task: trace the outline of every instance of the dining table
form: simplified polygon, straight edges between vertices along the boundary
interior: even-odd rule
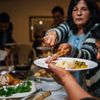
[[[37,66],[33,67],[34,66],[33,64],[32,69],[31,67],[29,74],[31,71],[31,75],[28,76],[28,79],[32,81],[35,85],[36,86],[34,86],[36,90],[34,91],[36,91],[40,89],[42,90],[37,92],[39,93],[32,93],[32,95],[29,94],[28,96],[25,96],[21,98],[15,98],[17,97],[13,98],[7,98],[9,99],[4,98],[1,98],[0,96],[0,100],[66,100],[66,99],[68,96],[63,86],[55,81],[54,79],[52,80],[38,79],[35,78],[33,72],[34,71],[35,72],[35,67]],[[2,70],[5,71],[3,70],[10,71],[14,70],[14,66],[12,65],[10,66],[3,66],[1,67],[0,65],[0,73]]]
[[[37,89],[42,88],[43,89],[43,91],[50,91],[51,95],[49,95],[44,99],[43,100],[68,100],[66,99],[68,97],[67,94],[63,86],[57,83],[56,81],[51,81],[51,82],[49,81],[42,80],[40,83],[39,82],[36,82],[36,87]],[[36,100],[33,98],[33,100]],[[41,94],[40,94],[41,95]],[[37,95],[38,96],[38,95]],[[42,100],[42,99],[41,100]]]

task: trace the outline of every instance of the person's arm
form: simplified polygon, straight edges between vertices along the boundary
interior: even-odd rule
[[[44,42],[49,45],[52,46],[53,46],[57,43],[59,43],[66,42],[68,38],[69,31],[69,27],[67,23],[66,22],[61,24],[57,27],[49,30],[48,30],[45,37],[44,38]]]
[[[48,65],[50,66],[48,66],[50,70],[54,73],[55,73],[55,74],[59,79],[60,77],[60,79],[66,90],[66,91],[68,94],[70,100],[81,100],[82,98],[91,97],[93,97],[91,95],[82,88],[80,86],[75,79],[71,74],[72,73],[70,73],[64,69],[54,66],[56,65],[50,64]]]
[[[83,46],[79,49],[76,47],[72,46],[69,44],[68,43],[64,43],[60,44],[59,48],[58,49],[58,50],[62,50],[67,49],[69,50],[68,54],[67,52],[65,56],[74,57],[78,58],[82,58],[91,60],[95,60],[96,58],[97,49],[95,43],[95,39],[90,37],[91,38],[86,39],[82,45]]]
[[[97,49],[95,43],[95,39],[90,37],[91,38],[87,38],[84,42],[81,48],[79,49],[78,49],[74,47],[72,47],[71,52],[69,55],[69,56],[74,57],[86,59],[91,60],[95,60],[96,58]]]
[[[71,74],[66,74],[63,78],[62,76],[62,81],[67,93],[68,93],[69,99],[70,100],[81,100],[82,98],[91,97],[93,97],[87,92],[79,85]]]

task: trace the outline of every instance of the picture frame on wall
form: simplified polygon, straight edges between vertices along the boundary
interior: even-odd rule
[[[46,31],[52,27],[53,21],[53,17],[51,16],[30,16],[29,19],[29,26],[30,36],[30,40],[32,43],[35,39],[35,38],[40,39],[45,35]],[[37,37],[38,37],[39,38],[37,38]]]

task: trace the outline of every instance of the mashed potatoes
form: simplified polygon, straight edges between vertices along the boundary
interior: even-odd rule
[[[86,62],[74,61],[70,60],[68,61],[60,61],[56,62],[56,64],[55,65],[59,67],[70,69],[74,69],[87,68],[88,66],[84,63]]]

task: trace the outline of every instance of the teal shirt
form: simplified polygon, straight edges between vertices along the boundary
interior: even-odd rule
[[[83,34],[79,35],[75,35],[71,34],[68,40],[68,43],[72,45],[73,47],[77,47],[79,50],[81,48],[83,43],[85,40],[86,36]]]

